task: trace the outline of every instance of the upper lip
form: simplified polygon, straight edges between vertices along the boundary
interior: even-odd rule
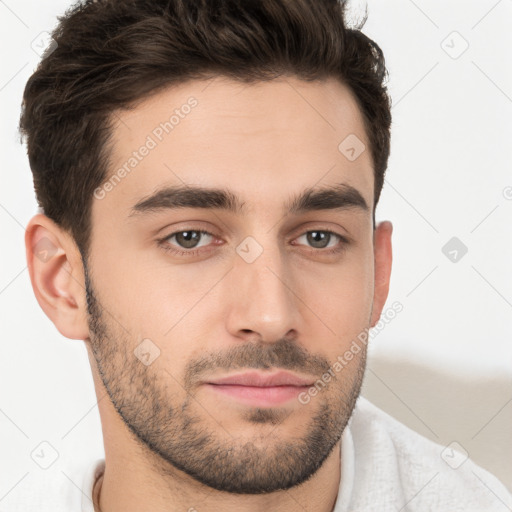
[[[287,386],[309,386],[313,383],[311,379],[301,377],[285,371],[280,371],[269,375],[268,373],[254,372],[246,372],[208,381],[207,384],[226,385],[238,385],[258,387]]]

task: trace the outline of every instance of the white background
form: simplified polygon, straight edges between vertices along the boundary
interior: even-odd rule
[[[444,445],[455,439],[468,449],[470,455],[512,487],[512,443],[510,439],[512,411],[512,228],[512,120],[512,0],[452,1],[370,0],[369,17],[363,31],[383,48],[389,73],[389,88],[393,101],[392,145],[387,177],[377,211],[377,221],[387,219],[393,221],[393,269],[388,306],[399,300],[404,309],[372,339],[365,393],[386,410],[425,435]],[[37,209],[25,147],[19,143],[17,131],[23,87],[40,59],[30,44],[42,32],[51,30],[70,2],[61,1],[32,2],[7,0],[0,2],[1,66],[0,85],[2,160],[0,167],[0,220],[2,243],[0,274],[0,306],[2,341],[0,364],[0,510],[8,510],[9,497],[27,487],[41,470],[29,456],[42,440],[50,443],[60,455],[51,469],[60,478],[68,462],[103,456],[100,422],[84,343],[62,337],[40,308],[32,292],[25,257],[24,228]],[[441,249],[454,236],[469,250],[458,262],[450,261]]]

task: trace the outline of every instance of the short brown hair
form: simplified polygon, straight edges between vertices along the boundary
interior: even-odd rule
[[[108,178],[112,112],[124,108],[131,108],[138,102],[166,87],[193,79],[203,79],[221,75],[246,83],[267,80],[289,74],[308,81],[335,76],[354,92],[363,117],[374,168],[374,199],[373,220],[375,229],[375,208],[379,200],[390,150],[391,103],[385,84],[387,73],[383,54],[379,46],[360,31],[367,18],[367,13],[357,28],[346,26],[346,0],[87,0],[75,4],[64,13],[51,35],[58,45],[45,55],[25,86],[19,130],[27,140],[27,149],[38,204],[43,213],[72,235],[84,259],[88,257],[91,233],[91,208],[94,190]]]

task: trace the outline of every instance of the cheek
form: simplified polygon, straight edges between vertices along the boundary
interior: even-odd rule
[[[178,322],[192,308],[203,288],[200,277],[185,273],[182,267],[173,268],[170,264],[165,265],[150,259],[148,255],[129,248],[124,251],[114,251],[112,240],[110,244],[106,242],[93,263],[93,280],[102,288],[102,303],[111,315],[109,321],[117,321],[134,336],[136,332],[144,337],[150,334],[161,337]]]
[[[369,323],[373,297],[374,284],[373,275],[373,260],[361,254],[355,255],[338,267],[325,268],[321,273],[316,271],[314,275],[301,278],[302,293],[308,305],[327,325],[331,325],[337,336],[343,337],[352,332],[354,327],[366,327]]]
[[[370,323],[371,303],[367,287],[362,288],[360,281],[351,286],[347,282],[345,286],[331,286],[327,288],[323,297],[319,297],[314,309],[316,317],[309,322],[308,329],[310,329],[309,338],[313,339],[321,333],[323,339],[322,344],[324,353],[330,362],[334,361],[352,346],[354,342],[362,347],[360,340],[367,336]]]
[[[193,355],[194,351],[204,351],[208,337],[204,334],[211,332],[212,324],[208,325],[207,320],[215,318],[217,325],[221,316],[218,301],[215,297],[214,285],[219,279],[217,275],[199,274],[191,269],[152,266],[145,262],[129,261],[125,258],[123,265],[108,274],[108,309],[116,319],[110,317],[109,322],[118,320],[125,329],[119,328],[135,347],[143,340],[148,339],[158,347],[159,353],[157,367],[165,368],[178,382],[182,377],[181,372]],[[171,383],[175,380],[168,376]]]
[[[104,250],[94,263],[94,279],[101,287],[110,322],[118,322],[128,332],[135,345],[147,337],[161,349],[161,361],[169,368],[179,369],[189,361],[193,350],[202,348],[208,338],[204,333],[218,332],[222,336],[224,315],[232,293],[222,294],[223,284],[219,282],[230,266],[221,260],[213,260],[196,265],[174,265],[159,259],[152,259],[132,248],[122,252],[113,250],[115,243],[105,241]],[[317,262],[290,260],[288,277],[294,291],[304,302],[298,301],[297,305],[304,315],[302,328],[308,331],[308,338],[315,334],[332,338],[332,352],[339,352],[368,325],[373,297],[373,253],[371,245],[363,246],[353,249],[336,264],[321,264]],[[328,326],[335,334],[325,328],[322,323]],[[230,280],[227,276],[224,286]]]

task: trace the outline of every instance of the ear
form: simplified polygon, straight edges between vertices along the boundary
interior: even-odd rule
[[[27,263],[33,291],[40,306],[62,335],[71,339],[86,340],[89,336],[87,317],[85,284],[82,260],[78,249],[71,236],[45,215],[39,213],[30,219],[25,231],[25,242]]]
[[[383,221],[377,225],[374,234],[374,255],[375,279],[374,296],[371,323],[371,327],[374,327],[379,320],[388,295],[392,263],[392,249],[391,238],[393,227],[390,221]]]

